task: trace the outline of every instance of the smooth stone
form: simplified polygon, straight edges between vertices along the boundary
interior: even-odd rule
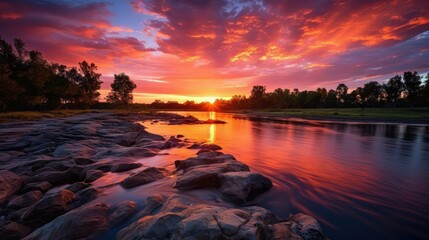
[[[119,203],[112,209],[111,220],[110,222],[112,226],[119,224],[123,222],[128,218],[136,213],[137,209],[136,203],[133,201],[124,201]]]
[[[78,182],[74,183],[70,185],[65,188],[66,189],[75,193],[79,192],[79,191],[88,187],[92,184],[89,183],[81,182]]]
[[[227,162],[236,161],[235,157],[229,154],[224,154],[218,155],[214,157],[208,157],[210,158],[203,157],[205,156],[201,154],[197,156],[199,157],[192,157],[185,160],[177,160],[175,161],[175,165],[177,170],[186,170],[191,167],[196,166],[202,165],[206,165],[218,163],[223,163]]]
[[[224,163],[219,163],[207,165],[202,165],[191,167],[179,178],[177,180],[174,187],[183,190],[187,190],[196,188],[207,187],[219,187],[221,182],[219,174],[229,172],[250,171],[249,167],[246,165],[237,161],[229,161]]]
[[[25,192],[37,190],[38,191],[45,192],[53,186],[48,182],[46,181],[41,181],[43,182],[38,182],[28,183],[23,187],[22,192]]]
[[[131,170],[143,166],[141,163],[120,163],[113,166],[112,167],[110,171],[113,173],[116,172],[123,172]]]
[[[37,190],[33,191],[31,191],[26,193],[22,195],[17,196],[11,199],[8,203],[7,207],[9,208],[16,209],[20,209],[29,206],[38,201],[42,198],[43,194],[43,193]]]
[[[28,227],[17,222],[10,222],[0,227],[0,233],[1,239],[16,240],[22,239],[22,238],[26,236],[31,232],[31,228]]]
[[[19,176],[12,172],[5,170],[0,170],[0,205],[4,203],[8,200],[9,197],[13,195],[19,191],[22,185],[23,179]]]
[[[216,150],[220,150],[223,148],[218,145],[214,144],[203,144],[199,147],[202,149],[206,149],[215,151]]]
[[[135,174],[130,175],[130,176],[123,180],[120,184],[125,188],[130,188],[145,184],[164,178],[168,173],[167,169],[161,168],[151,167],[146,169]]]
[[[219,190],[225,198],[233,202],[240,203],[244,203],[251,200],[258,195],[268,190],[273,186],[271,180],[258,173],[246,172],[229,172],[220,175],[221,186]]]
[[[95,161],[88,158],[75,158],[74,160],[77,165],[87,165],[95,163]]]
[[[29,207],[24,214],[21,219],[22,222],[30,222],[34,220],[40,220],[43,222],[48,222],[57,217],[65,213],[71,209],[69,205],[75,198],[75,194],[68,190],[62,189],[57,192],[45,195],[42,199],[37,202]]]
[[[87,172],[86,170],[85,177],[85,181],[88,182],[92,182],[98,179],[104,175],[104,172],[100,170],[88,170]]]

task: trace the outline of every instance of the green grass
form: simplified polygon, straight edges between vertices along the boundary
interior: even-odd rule
[[[290,109],[276,110],[256,111],[253,112],[257,113],[266,113],[270,115],[285,115],[308,117],[314,117],[321,116],[319,117],[356,118],[381,118],[385,119],[402,118],[429,118],[429,108],[368,108],[364,109],[356,108],[318,108],[314,109]]]

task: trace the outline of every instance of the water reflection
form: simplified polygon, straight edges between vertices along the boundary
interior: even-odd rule
[[[267,175],[273,182],[275,187],[267,193],[260,196],[249,204],[265,207],[284,218],[292,213],[302,212],[314,215],[321,221],[325,232],[332,239],[425,239],[429,234],[429,127],[400,125],[340,124],[323,124],[311,122],[302,124],[251,121],[233,118],[231,114],[209,113],[180,113],[191,114],[201,119],[218,119],[228,121],[225,125],[186,125],[178,126],[150,125],[148,130],[162,135],[183,134],[192,141],[209,141],[220,145],[224,148],[223,152],[234,154],[238,159],[249,165],[252,170]]]

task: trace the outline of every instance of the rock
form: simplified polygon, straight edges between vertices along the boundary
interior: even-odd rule
[[[256,196],[268,190],[273,186],[271,181],[267,178],[262,175],[257,173],[245,172],[229,172],[220,175],[221,183],[220,191],[224,197],[231,201],[238,203],[243,203],[252,200]]]
[[[42,199],[28,208],[20,220],[25,223],[28,222],[35,222],[36,225],[41,222],[48,222],[57,217],[65,213],[70,210],[69,204],[75,199],[75,194],[68,190],[63,189],[57,192],[50,194],[45,195]]]
[[[222,154],[214,157],[204,158],[205,155],[201,154],[197,157],[192,157],[185,160],[177,160],[175,161],[175,165],[177,170],[186,170],[191,167],[196,166],[202,165],[206,165],[218,163],[223,163],[228,162],[235,161],[235,159],[232,155],[228,154]]]
[[[75,200],[69,205],[70,209],[73,209],[81,206],[97,198],[98,194],[102,191],[97,188],[89,187],[91,188],[86,188],[82,190],[81,190],[75,194]]]
[[[100,170],[88,170],[87,172],[86,170],[85,177],[85,181],[88,182],[92,182],[96,180],[104,175],[104,172]]]
[[[135,174],[130,175],[129,177],[123,180],[120,184],[125,188],[130,188],[141,185],[145,184],[164,178],[168,173],[169,172],[165,169],[163,168],[159,168],[151,167],[146,169]]]
[[[23,179],[14,173],[6,170],[0,170],[0,205],[6,202],[10,196],[11,196],[20,190],[22,183]]]
[[[79,158],[75,158],[74,160],[77,165],[87,165],[95,163],[95,161],[88,158],[85,158],[81,157]]]
[[[228,161],[230,162],[212,164],[208,165],[202,165],[191,167],[177,180],[174,187],[181,190],[185,190],[203,187],[220,187],[220,174],[223,173],[229,172],[250,171],[247,165],[244,164],[237,161]]]
[[[60,239],[94,239],[96,235],[106,230],[109,226],[109,214],[110,208],[105,204],[99,204],[95,205],[78,208],[58,217],[53,221],[37,229],[27,236],[24,240],[30,240],[37,239],[41,240]]]
[[[91,184],[83,182],[78,182],[71,184],[72,185],[66,187],[65,189],[66,189],[72,192],[76,193],[83,189],[84,189],[90,186]]]
[[[187,148],[189,149],[196,149],[200,148],[201,144],[197,143],[196,143],[192,144],[192,145]]]
[[[289,218],[288,222],[292,231],[298,235],[303,236],[301,237],[305,240],[321,240],[325,239],[325,237],[322,232],[320,225],[316,219],[308,215],[300,213],[299,213]]]
[[[178,138],[183,138],[185,136],[181,134],[179,134],[175,137]]]
[[[218,145],[214,144],[203,144],[199,147],[202,149],[215,150],[213,151],[217,150],[221,150],[223,148]]]
[[[24,194],[16,197],[10,200],[8,203],[7,207],[13,209],[20,209],[29,206],[38,201],[42,198],[43,195],[41,191],[35,190],[36,191],[31,191]]]
[[[26,185],[23,187],[22,192],[26,193],[25,192],[37,190],[38,191],[45,192],[53,186],[49,183],[50,182],[44,181],[40,182],[35,182],[26,184]]]
[[[109,171],[114,172],[122,172],[134,169],[143,166],[141,163],[119,163],[119,164],[112,166],[111,170]]]
[[[129,217],[136,213],[137,210],[136,203],[132,201],[123,201],[118,204],[113,208],[110,222],[113,226],[123,222],[124,221]]]
[[[26,236],[31,232],[31,228],[16,222],[10,222],[0,227],[0,235],[2,239],[14,240],[16,239],[17,240],[21,239]]]
[[[295,223],[293,219],[286,222],[282,222],[267,210],[260,207],[248,207],[240,209],[220,206],[209,205],[195,202],[182,196],[173,196],[164,201],[159,201],[163,206],[155,215],[143,215],[140,219],[121,230],[117,235],[117,239],[121,240],[130,239],[233,239],[248,239],[252,240],[267,239],[289,239],[288,236],[297,237],[292,239],[307,239],[297,233],[293,232],[290,226]],[[322,239],[326,239],[321,235]]]
[[[31,177],[28,181],[29,182],[48,182],[53,185],[58,185],[56,184],[67,182],[71,180],[70,176],[67,171],[47,170],[46,171],[42,171],[36,175]]]

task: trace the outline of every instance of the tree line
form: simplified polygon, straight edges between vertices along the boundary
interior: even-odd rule
[[[351,91],[345,84],[339,84],[336,89],[331,89],[319,88],[313,91],[303,91],[277,88],[272,92],[267,92],[265,86],[257,85],[252,87],[250,97],[239,95],[235,95],[229,100],[217,99],[215,105],[221,109],[259,109],[306,108],[330,108],[347,107],[351,108],[356,107],[364,108],[369,107],[429,107],[429,73],[426,77],[425,83],[422,77],[416,72],[407,71],[401,76],[397,75],[391,78],[385,83],[381,84],[376,81],[369,82]]]
[[[25,47],[25,43],[20,39],[14,39],[12,45],[0,37],[0,111],[15,110],[31,110],[54,109],[63,107],[80,108],[87,108],[99,102],[101,84],[103,83],[100,79],[101,76],[96,65],[85,61],[80,62],[77,67],[68,67],[64,65],[56,63],[49,63],[45,60],[40,52],[34,50],[28,51]],[[112,89],[106,99],[108,102],[125,104],[132,103],[133,98],[132,93],[136,86],[125,73],[114,74],[114,80],[111,85]]]

